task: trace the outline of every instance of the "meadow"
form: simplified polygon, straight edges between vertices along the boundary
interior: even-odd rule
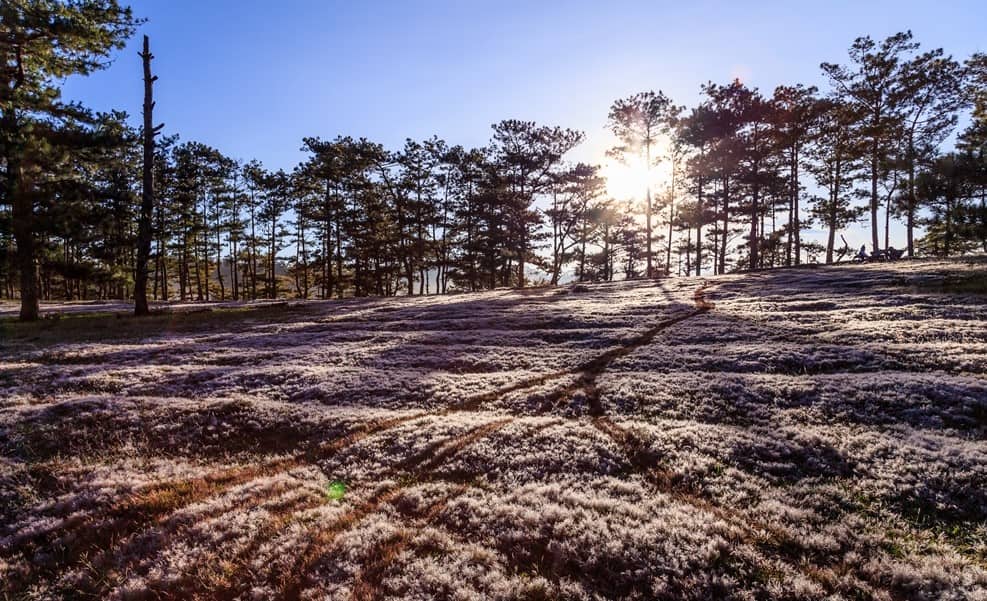
[[[159,308],[150,318],[132,319],[119,305],[43,306],[62,318],[22,324],[0,314],[0,596],[7,599],[934,599],[987,599],[987,261],[970,259],[769,270],[736,275],[574,285],[439,296]]]

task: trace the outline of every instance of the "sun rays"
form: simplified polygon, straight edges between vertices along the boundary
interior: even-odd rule
[[[607,191],[609,196],[620,201],[643,202],[649,188],[653,197],[666,194],[671,182],[672,167],[669,157],[670,140],[664,136],[658,139],[652,150],[652,163],[649,170],[646,158],[642,155],[629,155],[623,160],[608,156],[604,157],[602,164],[602,174],[607,180]]]

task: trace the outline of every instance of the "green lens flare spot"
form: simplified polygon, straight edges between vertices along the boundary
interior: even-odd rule
[[[326,493],[327,497],[331,500],[337,501],[342,499],[345,495],[346,491],[346,485],[340,481],[334,481],[328,485]]]

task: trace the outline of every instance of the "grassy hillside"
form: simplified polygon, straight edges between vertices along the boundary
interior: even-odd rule
[[[0,590],[7,598],[562,599],[622,598],[853,599],[987,599],[987,262],[922,262],[780,270],[732,276],[607,284],[436,297],[315,302],[162,314],[142,321],[94,308],[32,325],[0,320]]]

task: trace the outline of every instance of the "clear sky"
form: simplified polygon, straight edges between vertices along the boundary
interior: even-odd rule
[[[736,76],[768,93],[778,84],[804,83],[824,86],[818,63],[845,61],[848,45],[860,34],[879,38],[910,28],[924,48],[942,47],[959,60],[987,48],[987,1],[724,1],[558,2],[543,0],[375,2],[371,1],[137,0],[130,2],[137,16],[149,19],[107,71],[66,82],[65,96],[101,110],[125,109],[138,121],[141,98],[140,33],[150,34],[156,74],[156,120],[166,123],[165,132],[209,144],[236,158],[259,158],[268,168],[291,168],[304,157],[299,150],[303,136],[362,135],[396,150],[407,137],[422,138],[437,134],[452,144],[481,145],[489,138],[490,124],[509,117],[584,130],[588,139],[571,158],[599,163],[611,142],[604,126],[611,101],[647,89],[661,89],[679,104],[696,104],[700,84],[710,80],[723,84]]]

